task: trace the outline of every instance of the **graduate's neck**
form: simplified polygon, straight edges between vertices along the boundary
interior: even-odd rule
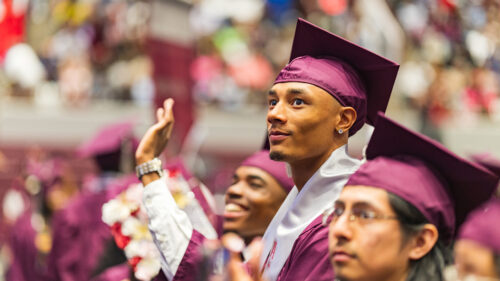
[[[334,151],[345,144],[344,143],[333,146],[323,154],[317,156],[295,161],[293,163],[289,163],[291,168],[293,180],[299,192],[300,192],[306,183],[323,164],[330,156]]]

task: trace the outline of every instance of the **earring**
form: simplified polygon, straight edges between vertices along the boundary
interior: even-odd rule
[[[343,132],[343,129],[339,129],[338,132],[340,134],[344,133]]]

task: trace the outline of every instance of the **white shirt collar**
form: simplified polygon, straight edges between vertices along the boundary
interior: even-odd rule
[[[276,280],[292,249],[294,242],[306,227],[336,200],[350,175],[354,173],[360,165],[360,161],[351,157],[347,153],[347,144],[332,152],[330,156],[306,183],[299,193],[296,185],[290,192],[268,227],[263,237],[264,243],[263,255],[261,258],[261,267],[265,264],[264,273],[265,277],[271,281]]]

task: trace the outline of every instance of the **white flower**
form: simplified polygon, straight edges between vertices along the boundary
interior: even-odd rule
[[[148,249],[147,244],[151,242],[144,240],[136,240],[132,239],[127,245],[124,250],[125,250],[125,254],[128,259],[130,259],[137,256],[141,257],[145,257],[148,253],[147,254],[149,247]]]
[[[102,210],[102,220],[107,224],[111,226],[115,223],[124,221],[128,217],[130,216],[131,211],[129,205],[124,203],[123,201],[118,198],[109,201],[103,205]]]
[[[150,258],[144,258],[136,265],[135,277],[140,280],[147,281],[148,281],[155,277],[158,273],[161,268],[161,265],[158,259]]]
[[[121,230],[123,234],[130,237],[135,240],[141,240],[146,239],[152,240],[152,238],[148,228],[147,224],[141,221],[135,217],[128,217],[127,219],[123,221]]]

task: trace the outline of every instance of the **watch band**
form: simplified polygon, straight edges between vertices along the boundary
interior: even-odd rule
[[[141,179],[144,175],[156,172],[160,177],[163,175],[163,171],[162,164],[160,159],[156,157],[156,158],[136,166],[136,174],[139,179]]]

